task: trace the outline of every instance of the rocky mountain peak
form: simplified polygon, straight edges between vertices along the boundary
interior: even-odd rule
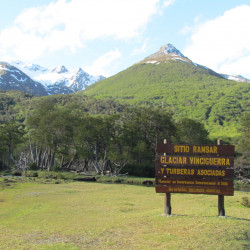
[[[103,79],[105,77],[99,76],[94,76],[90,75],[79,67],[78,69],[69,71],[66,67],[62,65],[52,69],[48,69],[38,65],[29,63],[27,64],[20,61],[13,62],[14,66],[8,63],[0,62],[0,89],[6,90],[13,89],[21,90],[32,94],[43,95],[62,94],[66,94],[85,89],[86,87],[95,82]]]
[[[68,69],[63,65],[61,66],[59,66],[53,69],[52,72],[55,72],[60,74],[63,73],[67,73],[68,71]]]
[[[186,57],[177,49],[171,44],[167,44],[163,46],[157,51],[157,52],[145,58],[142,62],[143,63],[162,63],[162,62],[166,63],[170,60],[180,61],[185,62],[192,63],[192,61]]]
[[[159,49],[159,53],[171,54],[172,53],[182,57],[185,57],[182,53],[171,44],[168,44],[163,46]]]

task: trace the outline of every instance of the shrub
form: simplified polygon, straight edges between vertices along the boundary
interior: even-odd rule
[[[38,177],[38,172],[34,171],[27,171],[26,173],[26,177]]]
[[[130,175],[140,177],[154,177],[154,166],[150,164],[129,164],[123,168],[123,173],[128,173]]]
[[[56,165],[53,165],[51,168],[51,170],[57,172],[61,171],[61,170],[60,166]]]
[[[39,169],[36,163],[34,162],[29,164],[29,169],[32,170],[38,170]]]
[[[249,202],[248,197],[243,197],[242,200],[241,204],[244,206],[249,208],[250,207],[250,203]]]

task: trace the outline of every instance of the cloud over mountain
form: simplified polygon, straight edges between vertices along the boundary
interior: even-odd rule
[[[218,72],[222,72],[226,73],[235,74],[239,73],[249,78],[250,76],[249,68],[250,60],[250,6],[242,5],[227,11],[223,15],[212,20],[207,21],[193,28],[192,34],[189,46],[187,46],[184,52],[187,56],[191,56],[194,61],[207,66]]]

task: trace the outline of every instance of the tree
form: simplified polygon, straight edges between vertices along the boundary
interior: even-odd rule
[[[73,151],[73,160],[75,156],[75,149],[72,149],[73,145],[73,136],[74,124],[77,119],[77,117],[69,110],[56,106],[52,101],[44,103],[32,111],[26,119],[26,125],[29,130],[32,144],[31,149],[31,155],[35,155],[32,160],[35,161],[38,167],[43,168],[50,170],[50,169],[55,163],[55,158],[61,155],[60,159],[65,158],[62,156],[69,156]]]
[[[240,154],[237,158],[235,162],[235,171],[237,175],[238,178],[250,178],[250,112],[246,112],[241,118],[241,125],[239,131],[241,132],[241,136],[239,142],[238,149]]]
[[[117,172],[119,173],[124,166],[128,163],[133,164],[140,164],[153,165],[155,155],[156,145],[158,141],[164,138],[171,138],[175,133],[175,126],[172,120],[172,116],[168,113],[162,109],[140,108],[136,108],[134,107],[129,109],[125,112],[121,114],[120,118],[116,122],[116,133],[113,139],[112,161],[118,166]]]
[[[13,157],[13,151],[17,144],[21,143],[23,138],[22,138],[25,133],[24,129],[23,128],[20,124],[15,121],[9,121],[11,122],[7,122],[0,125],[0,139],[2,147],[6,148],[7,154],[7,166],[9,170],[11,166],[11,160]]]
[[[203,124],[199,122],[192,120],[188,118],[183,118],[177,125],[177,135],[178,141],[179,143],[190,144],[206,144],[209,142],[208,137],[209,134],[207,130],[205,129]]]

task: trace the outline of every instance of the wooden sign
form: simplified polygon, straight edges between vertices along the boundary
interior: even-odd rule
[[[163,153],[170,154],[174,154],[183,155],[183,154],[190,155],[213,155],[222,156],[220,155],[227,156],[233,156],[235,155],[234,148],[236,148],[232,145],[184,145],[168,144],[158,143],[157,146],[157,153],[159,154]]]
[[[157,193],[165,193],[164,208],[166,214],[171,215],[171,193],[209,194],[218,195],[218,210],[220,216],[225,216],[224,201],[224,195],[232,196],[234,194],[233,181],[234,172],[232,168],[234,163],[234,158],[235,154],[233,145],[220,145],[221,141],[218,141],[218,145],[186,145],[166,144],[168,140],[164,140],[166,143],[157,143],[157,153],[155,163],[155,178],[156,184],[155,188]]]
[[[156,187],[156,192],[162,192],[167,193],[171,192],[190,193],[202,193],[202,189],[205,194],[233,195],[233,178],[234,172],[232,168],[234,163],[234,146],[230,145],[187,145],[165,144],[159,143],[157,146],[157,153],[164,153],[164,155],[156,155],[155,165]]]

